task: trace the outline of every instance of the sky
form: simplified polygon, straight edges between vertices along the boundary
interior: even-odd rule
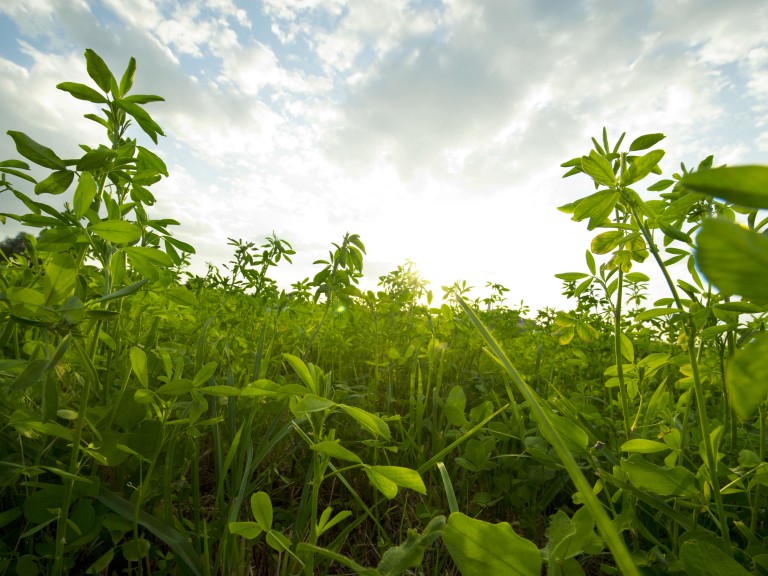
[[[228,237],[259,243],[273,232],[296,249],[293,266],[283,262],[274,274],[284,288],[319,271],[313,264],[348,232],[359,234],[367,249],[362,287],[374,290],[380,276],[411,260],[439,298],[442,286],[464,279],[482,297],[487,281],[507,286],[507,305],[570,308],[555,273],[587,270],[583,255],[595,233],[555,209],[595,190],[584,175],[563,180],[561,162],[586,153],[605,125],[612,140],[626,130],[628,142],[645,133],[664,132],[662,168],[667,176],[714,153],[716,164],[767,163],[768,139],[768,0],[640,0],[620,2],[601,0],[0,0],[0,129],[21,131],[66,157],[79,156],[77,145],[104,143],[104,131],[81,116],[96,109],[54,88],[62,80],[89,83],[82,54],[87,47],[97,51],[118,76],[132,55],[138,63],[134,93],[160,94],[167,101],[146,106],[166,134],[156,146],[138,132],[129,134],[164,158],[171,176],[152,188],[158,200],[149,215],[179,220],[175,235],[196,247],[192,271],[203,275],[209,262],[220,266],[233,256]],[[649,261],[636,269],[652,275],[651,295],[666,295]],[[11,138],[0,137],[0,159],[18,158]],[[9,220],[0,235],[15,235],[19,228]],[[12,204],[7,194],[0,198],[4,211]]]

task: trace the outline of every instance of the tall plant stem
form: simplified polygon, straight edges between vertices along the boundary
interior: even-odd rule
[[[687,350],[690,361],[696,399],[699,426],[705,448],[707,468],[717,511],[721,535],[730,550],[730,542],[729,531],[717,471],[717,461],[710,433],[706,407],[706,399],[699,369],[697,353],[695,345],[696,329],[692,315],[688,314],[684,326],[687,342]],[[683,311],[683,306],[676,288],[660,255],[649,230],[643,223],[635,206],[630,206],[633,219],[641,232],[670,289],[674,300],[679,310]]]
[[[66,543],[66,531],[69,520],[69,510],[72,499],[75,478],[78,472],[80,442],[85,419],[85,413],[87,409],[92,381],[95,377],[95,372],[79,342],[74,340],[75,347],[82,360],[86,361],[84,381],[76,426],[74,431],[68,472],[70,476],[64,480],[65,489],[56,530],[56,539],[53,569],[51,573],[55,576],[61,575],[63,570],[64,552],[64,547]]]
[[[622,405],[622,410],[625,436],[629,441],[631,434],[631,427],[629,409],[629,404],[623,370],[623,358],[621,336],[621,319],[623,288],[623,272],[620,268],[618,274],[617,299],[614,309],[614,342],[617,371],[617,375],[619,382],[619,393]]]

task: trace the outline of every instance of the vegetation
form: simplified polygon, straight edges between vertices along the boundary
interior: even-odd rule
[[[85,59],[94,87],[66,82],[57,87],[101,109],[87,118],[106,129],[105,145],[82,146],[83,156],[66,160],[22,132],[8,131],[22,159],[0,162],[0,192],[22,201],[25,213],[0,215],[40,231],[1,255],[0,293],[0,574],[355,574],[572,575],[585,574],[760,574],[768,570],[766,437],[768,270],[768,167],[713,167],[713,158],[645,187],[643,196],[632,188],[660,170],[662,134],[642,135],[623,150],[623,135],[611,146],[606,131],[587,154],[565,162],[566,176],[584,174],[597,191],[559,209],[597,232],[585,257],[585,270],[557,274],[575,307],[567,313],[546,309],[526,321],[527,308],[505,305],[506,287],[489,282],[491,297],[473,300],[466,282],[445,287],[445,304],[432,308],[432,294],[410,261],[380,279],[378,292],[358,289],[366,248],[358,234],[346,234],[318,263],[318,274],[282,291],[269,273],[295,254],[289,242],[272,235],[262,245],[232,238],[233,256],[225,272],[213,267],[201,278],[185,271],[193,247],[172,236],[173,220],[151,217],[152,185],[168,175],[164,162],[130,135],[135,126],[156,143],[163,132],[144,107],[163,98],[130,93],[137,66],[132,58],[119,82],[99,56],[87,49]],[[669,287],[669,297],[645,306],[648,278],[637,266],[657,266]],[[45,200],[75,186],[71,202],[60,208]],[[30,176],[30,162],[51,172],[41,181]],[[34,185],[34,197],[20,190]]]

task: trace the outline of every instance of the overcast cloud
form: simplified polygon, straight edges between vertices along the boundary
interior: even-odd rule
[[[119,75],[132,55],[139,61],[135,92],[159,94],[167,100],[148,108],[167,134],[155,149],[166,161],[172,176],[156,187],[155,215],[179,219],[178,236],[198,247],[193,270],[203,273],[206,260],[218,264],[229,259],[228,236],[259,242],[273,230],[299,250],[294,265],[279,269],[278,278],[286,285],[313,274],[312,263],[347,231],[359,233],[368,248],[367,287],[409,257],[437,291],[459,278],[481,288],[489,280],[507,285],[512,303],[522,299],[532,307],[565,306],[555,272],[584,270],[583,255],[592,235],[555,208],[589,192],[587,179],[561,180],[560,163],[586,151],[604,125],[615,138],[625,129],[630,139],[648,132],[665,132],[663,169],[670,174],[684,161],[691,166],[712,152],[719,163],[765,162],[768,153],[768,3],[761,0],[556,1],[490,0],[262,0],[25,0],[0,0],[0,128],[23,131],[65,156],[77,153],[77,144],[104,141],[98,126],[80,117],[94,108],[55,89],[60,81],[88,82],[82,53],[93,47]],[[9,138],[0,139],[0,159],[18,157]],[[15,235],[17,229],[8,224],[2,232]]]

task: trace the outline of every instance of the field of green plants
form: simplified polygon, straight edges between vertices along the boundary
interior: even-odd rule
[[[0,254],[0,575],[124,574],[163,575],[461,574],[465,576],[620,574],[748,575],[768,572],[766,416],[768,389],[768,217],[768,167],[713,167],[712,156],[665,179],[660,176],[661,133],[611,143],[606,130],[587,153],[564,163],[565,175],[593,180],[596,191],[559,209],[595,232],[584,261],[557,275],[574,307],[568,312],[505,306],[506,287],[490,282],[491,296],[475,300],[465,282],[444,288],[444,304],[435,307],[426,282],[409,261],[379,279],[377,292],[359,289],[366,250],[360,235],[348,233],[316,264],[317,274],[282,290],[270,275],[295,254],[289,242],[274,235],[258,242],[233,239],[230,264],[200,277],[185,271],[194,247],[172,236],[176,221],[150,216],[153,185],[169,174],[161,157],[136,143],[141,132],[157,143],[163,132],[145,108],[163,98],[130,93],[137,66],[133,58],[120,78],[90,49],[84,57],[93,86],[64,82],[57,88],[95,106],[86,118],[105,128],[105,143],[82,146],[82,157],[66,160],[25,133],[8,130],[21,159],[0,161],[2,206],[15,197],[26,209],[0,215],[35,230],[24,237],[24,249]],[[668,297],[649,303],[647,274],[653,267],[666,278]],[[39,181],[30,174],[30,163],[50,174]],[[67,204],[54,197],[74,188]]]

